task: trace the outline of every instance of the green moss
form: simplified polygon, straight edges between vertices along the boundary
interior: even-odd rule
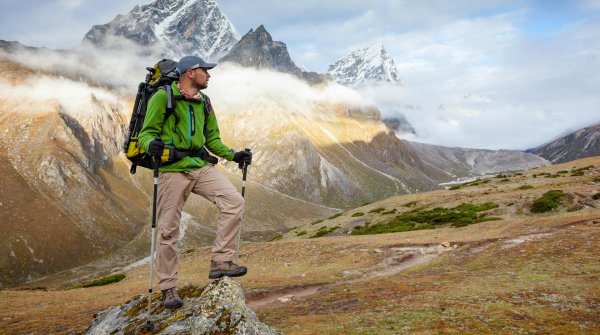
[[[272,238],[269,241],[269,242],[276,241],[283,239],[283,235],[282,234],[278,234],[276,235]]]
[[[558,207],[560,200],[567,195],[561,190],[552,190],[545,193],[539,198],[534,201],[530,209],[532,213],[542,213],[547,212],[554,209]]]
[[[178,295],[182,298],[195,298],[200,296],[202,292],[203,288],[204,287],[200,287],[192,285],[186,285],[176,291],[178,291]]]
[[[406,213],[402,213],[390,221],[373,225],[366,225],[358,227],[352,232],[352,235],[360,235],[399,232],[423,229],[432,229],[436,227],[449,224],[454,227],[460,227],[480,222],[501,219],[499,218],[487,218],[484,212],[499,206],[497,203],[489,202],[480,205],[464,203],[454,208],[436,208],[428,210],[425,208],[419,208]]]
[[[364,213],[362,212],[358,212],[354,213],[350,216],[353,217],[357,217],[364,216]]]
[[[389,211],[387,211],[380,213],[383,215],[387,215],[396,213],[397,210],[395,208]]]
[[[118,282],[122,280],[126,277],[125,274],[116,274],[114,275],[106,276],[88,283],[77,286],[79,288],[84,288],[107,285]]]
[[[379,213],[385,210],[385,208],[381,207],[377,208],[376,208],[369,211],[368,213]]]
[[[533,186],[528,184],[524,184],[526,185],[523,185],[517,188],[517,189],[522,190],[532,189],[535,187]]]
[[[342,215],[344,213],[338,213],[333,215],[329,217],[327,218],[329,219],[333,219],[338,217]]]
[[[297,232],[296,235],[297,236],[301,236],[306,234],[308,232],[304,231],[299,231],[301,232]]]
[[[319,220],[318,220],[311,222],[311,225],[315,225],[320,223],[324,221],[323,219]]]
[[[328,234],[335,231],[336,230],[342,228],[339,226],[335,226],[330,228],[325,227],[321,227],[316,233],[309,237],[310,238],[316,238],[327,235]]]

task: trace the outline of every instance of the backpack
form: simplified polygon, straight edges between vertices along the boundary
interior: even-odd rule
[[[174,112],[177,101],[182,100],[187,100],[182,96],[174,96],[171,87],[172,82],[178,79],[178,73],[176,69],[177,62],[169,59],[163,59],[151,67],[145,67],[149,72],[146,76],[145,80],[139,84],[126,138],[124,144],[123,149],[126,156],[132,163],[130,170],[130,174],[135,174],[138,165],[144,168],[153,169],[152,157],[145,152],[143,148],[139,145],[138,137],[143,125],[148,103],[151,97],[160,89],[164,89],[167,94],[167,103],[165,115],[165,120],[173,114],[176,119],[176,124],[180,119]],[[163,166],[174,162],[186,156],[198,157],[215,165],[219,161],[214,157],[209,155],[207,151],[203,148],[195,151],[179,151],[171,146],[165,146],[166,155],[162,156]],[[210,101],[206,95],[206,99],[204,111],[206,121],[210,110]],[[204,130],[205,138],[207,133],[206,123],[205,121]]]

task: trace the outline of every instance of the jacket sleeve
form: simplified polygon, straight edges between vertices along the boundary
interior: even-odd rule
[[[146,152],[148,151],[149,143],[157,137],[161,136],[163,123],[164,123],[164,117],[166,110],[166,103],[167,97],[165,91],[161,89],[152,96],[148,103],[146,114],[142,128],[138,136],[138,140],[141,146]]]
[[[207,149],[213,153],[218,156],[226,159],[230,161],[233,160],[234,155],[234,151],[226,146],[221,140],[220,136],[220,132],[215,114],[211,105],[210,107],[210,111],[205,122],[207,122],[207,132],[205,141],[205,145]]]

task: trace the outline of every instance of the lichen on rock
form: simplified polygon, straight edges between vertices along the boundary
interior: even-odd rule
[[[184,302],[184,307],[172,311],[164,308],[160,302],[160,294],[154,294],[151,307],[153,330],[145,329],[147,306],[147,296],[141,295],[135,297],[128,302],[121,306],[113,306],[97,314],[87,331],[85,335],[113,334],[118,335],[141,334],[146,333],[168,335],[182,334],[199,335],[217,334],[254,335],[273,335],[282,334],[281,332],[260,322],[253,311],[246,307],[244,294],[240,285],[228,276],[210,283],[203,288],[191,285],[180,288],[178,292]]]

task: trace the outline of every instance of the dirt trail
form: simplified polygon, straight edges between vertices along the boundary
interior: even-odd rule
[[[335,287],[345,284],[367,280],[375,277],[392,275],[421,264],[425,264],[446,253],[453,252],[460,252],[466,255],[472,255],[483,251],[494,245],[500,245],[501,249],[506,249],[537,240],[551,237],[557,231],[572,228],[579,225],[600,225],[600,217],[599,219],[580,221],[556,227],[550,227],[542,232],[530,233],[506,238],[492,239],[462,243],[444,242],[440,244],[426,244],[391,247],[386,250],[379,248],[358,250],[363,252],[387,253],[385,257],[376,265],[366,268],[343,272],[343,279],[334,283],[280,288],[272,290],[252,291],[246,293],[246,303],[252,310],[257,311],[273,304],[283,304],[293,300],[301,301],[312,295],[316,294],[321,290]]]

